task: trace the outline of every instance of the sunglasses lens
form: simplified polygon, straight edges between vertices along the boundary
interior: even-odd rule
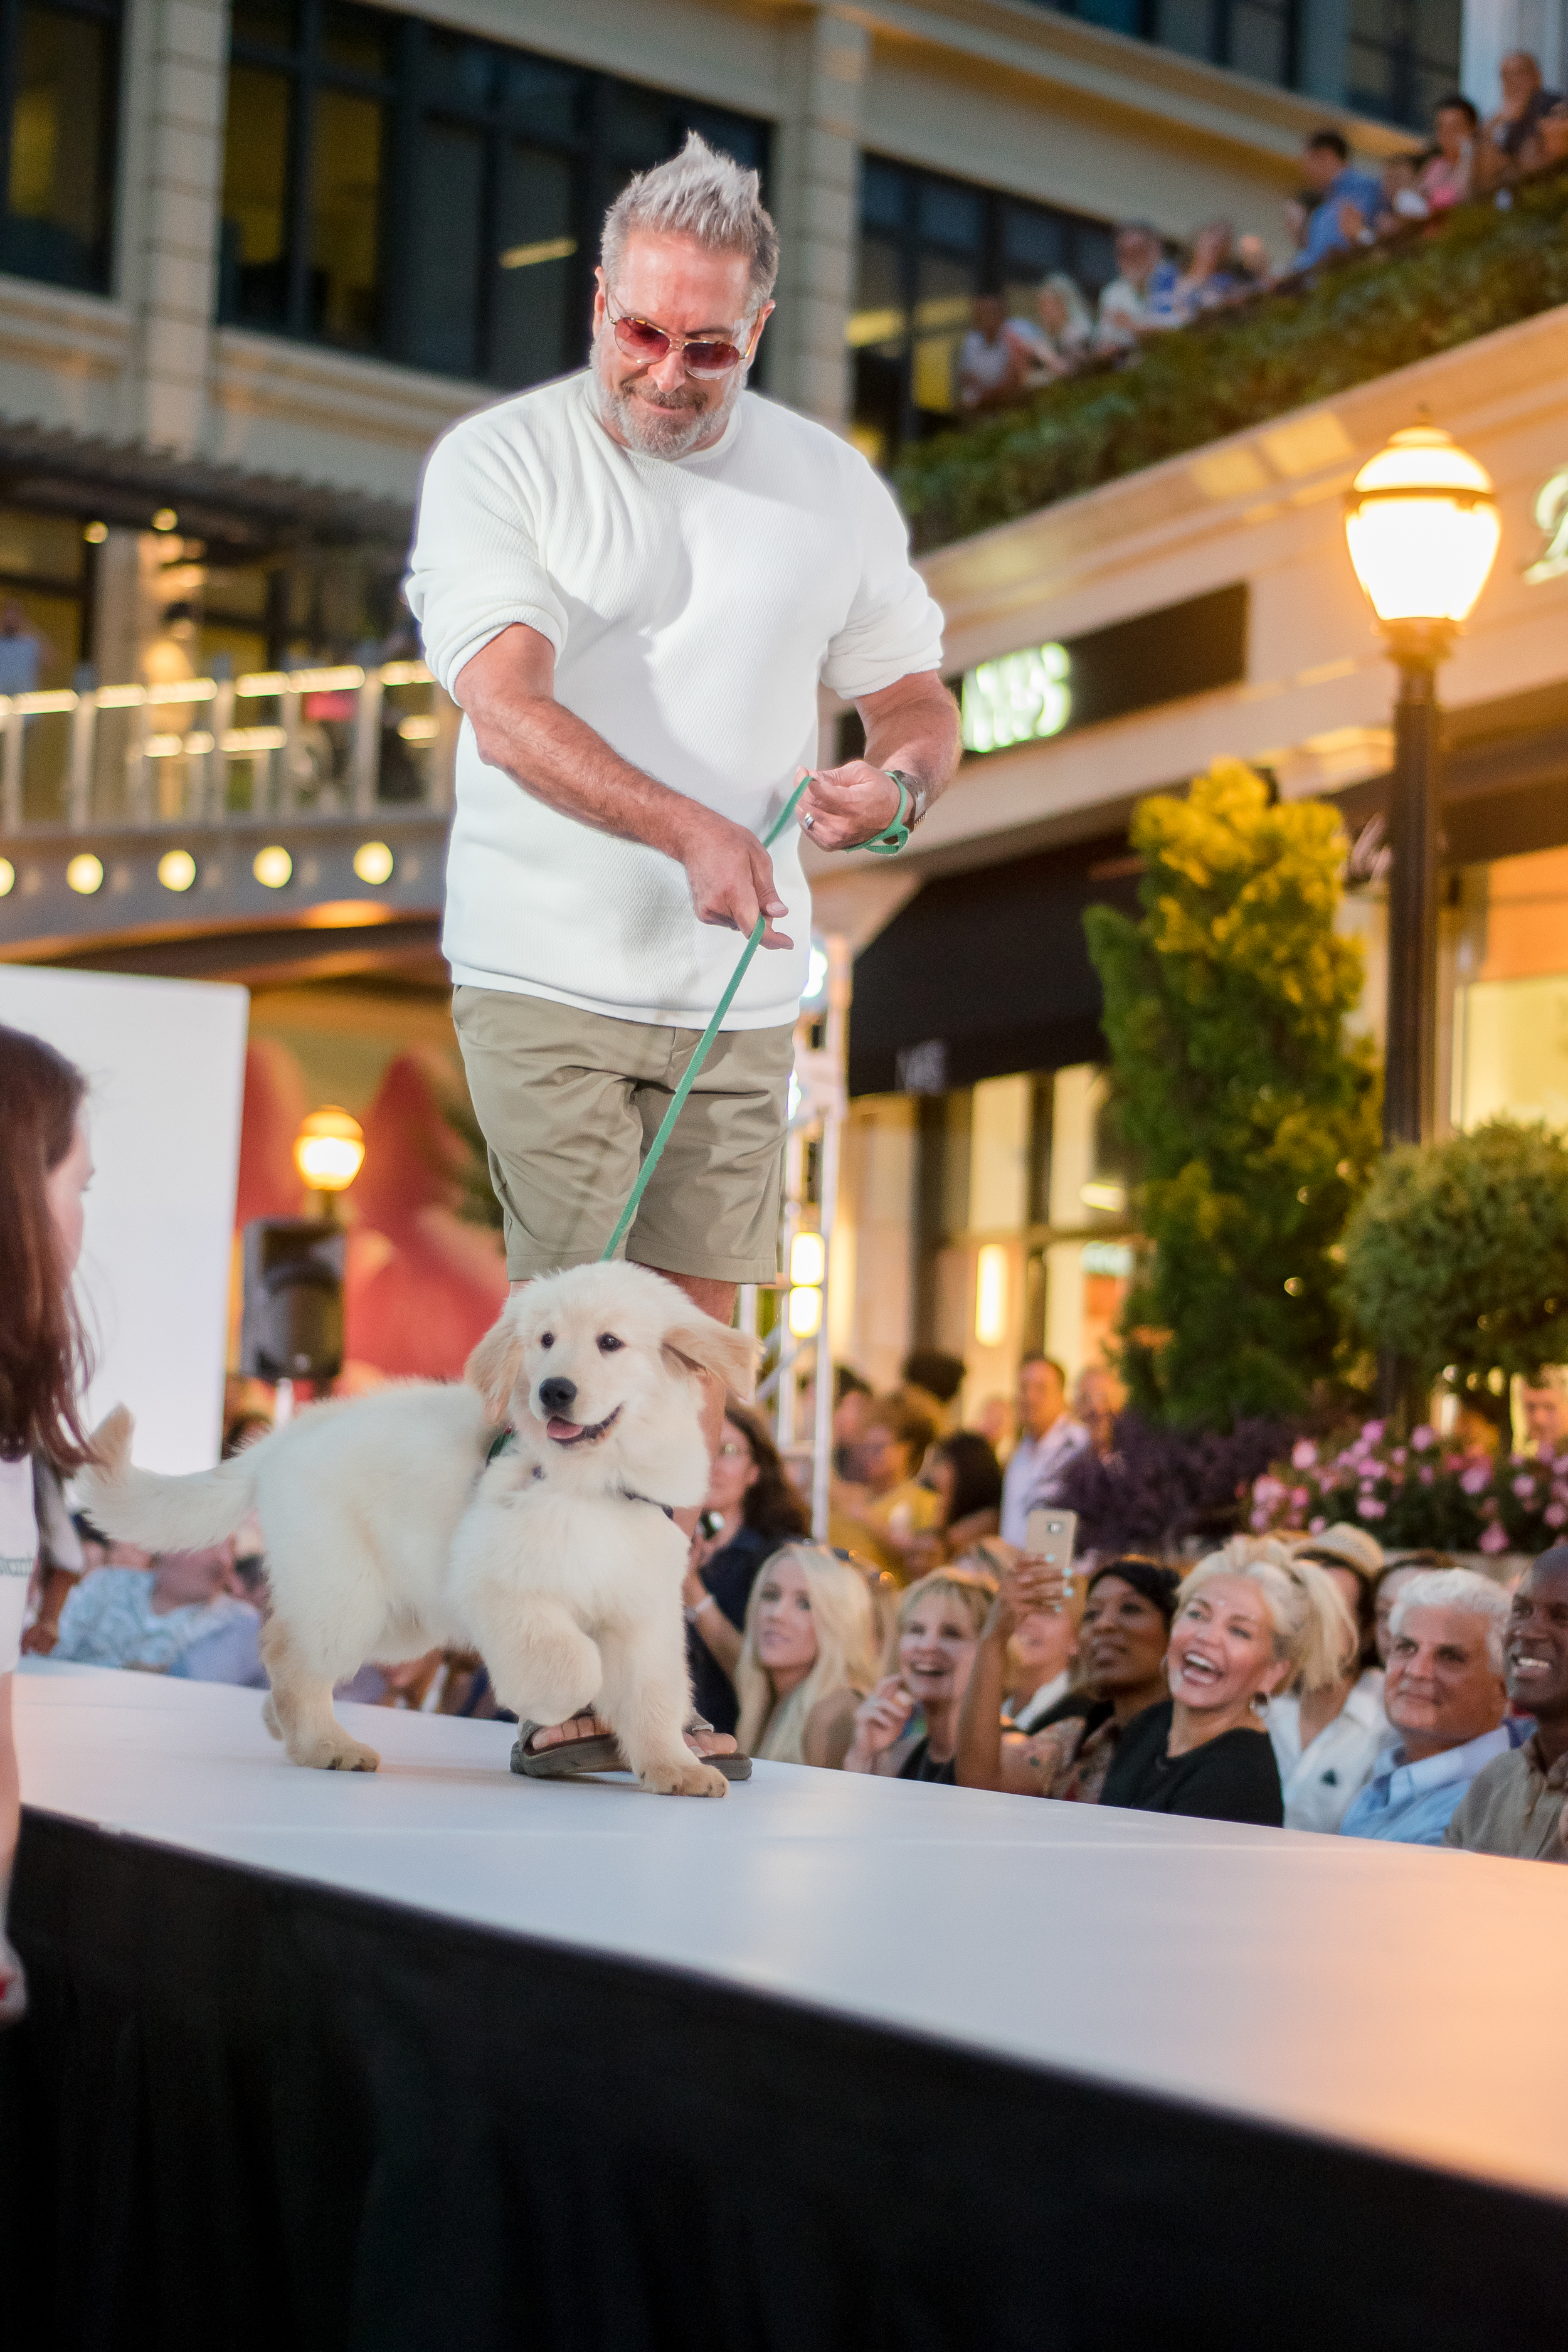
[[[733,344],[726,341],[700,341],[687,345],[684,356],[688,372],[697,375],[719,375],[729,372],[740,362],[742,354]]]
[[[626,355],[642,361],[656,362],[665,357],[670,347],[668,334],[644,321],[629,318],[620,318],[614,322],[616,343]]]

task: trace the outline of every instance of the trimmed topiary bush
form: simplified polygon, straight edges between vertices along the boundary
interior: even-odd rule
[[[990,422],[940,436],[905,452],[895,470],[896,485],[920,550],[933,548],[1020,516],[1568,301],[1568,169],[1537,175],[1514,191],[1511,209],[1500,211],[1489,201],[1466,205],[1394,246],[1323,268],[1304,289],[1284,289],[1150,341],[1134,364],[1069,379]]]
[[[1343,1297],[1366,1342],[1409,1360],[1427,1386],[1449,1370],[1452,1384],[1500,1420],[1507,1417],[1506,1392],[1495,1398],[1490,1377],[1537,1376],[1542,1365],[1568,1360],[1568,1144],[1551,1128],[1499,1118],[1440,1143],[1403,1149],[1387,1155],[1349,1223],[1344,1238]]]

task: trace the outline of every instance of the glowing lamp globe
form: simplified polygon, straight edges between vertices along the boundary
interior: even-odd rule
[[[362,1127],[342,1108],[329,1105],[310,1114],[300,1125],[293,1148],[294,1160],[302,1180],[316,1192],[339,1192],[353,1183],[365,1158]]]
[[[1420,424],[1396,432],[1384,448],[1361,469],[1346,499],[1345,533],[1353,567],[1380,622],[1393,632],[1422,627],[1441,636],[1467,619],[1486,583],[1498,551],[1500,523],[1489,475],[1440,428]]]

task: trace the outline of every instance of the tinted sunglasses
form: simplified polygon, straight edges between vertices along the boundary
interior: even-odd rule
[[[673,334],[647,320],[631,314],[617,316],[610,307],[610,299],[606,291],[606,306],[619,350],[629,358],[647,365],[658,365],[674,350],[681,354],[686,371],[694,377],[717,377],[729,373],[744,361],[748,349],[731,341],[706,337],[691,339]]]

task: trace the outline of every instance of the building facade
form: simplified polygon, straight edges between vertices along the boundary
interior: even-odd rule
[[[814,856],[818,922],[857,940],[847,1220],[857,1263],[839,1297],[840,1331],[884,1381],[914,1340],[964,1355],[980,1394],[1006,1386],[1020,1348],[1045,1344],[1074,1371],[1100,1358],[1131,1267],[1125,1176],[1105,1122],[1098,986],[1084,945],[1080,914],[1092,900],[1135,908],[1138,870],[1125,826],[1142,793],[1176,789],[1219,754],[1251,761],[1288,798],[1313,794],[1338,805],[1352,846],[1342,920],[1365,948],[1364,1024],[1380,1036],[1384,1003],[1384,830],[1395,680],[1344,545],[1342,496],[1363,462],[1424,408],[1486,467],[1497,487],[1503,538],[1492,577],[1439,680],[1445,716],[1437,1097],[1442,1129],[1467,1128],[1497,1112],[1568,1126],[1568,310],[1556,310],[934,553],[923,568],[948,617],[950,667],[965,700],[969,757],[893,875]],[[1028,724],[988,749],[984,730],[1003,679],[1028,667]]]
[[[1281,256],[1303,138],[1333,122],[1369,162],[1411,146],[1445,88],[1490,91],[1502,48],[1522,40],[1561,71],[1566,0],[449,0],[416,10],[331,0],[6,0],[0,12],[0,955],[247,979],[258,1033],[308,1041],[312,1086],[360,1101],[400,1035],[441,1032],[442,786],[455,716],[424,675],[397,593],[420,467],[433,438],[464,413],[579,363],[585,346],[598,220],[625,179],[698,131],[759,168],[784,236],[784,270],[758,380],[879,457],[953,418],[956,347],[981,291],[1026,306],[1044,276],[1065,268],[1090,296],[1110,276],[1115,225],[1136,215],[1174,238],[1221,215]],[[1097,996],[1081,947],[1081,906],[1133,890],[1123,831],[1131,798],[1233,747],[1272,760],[1285,789],[1361,790],[1378,772],[1385,684],[1331,527],[1333,488],[1382,429],[1376,392],[1062,507],[931,562],[958,671],[1048,645],[1072,661],[1074,722],[1052,743],[974,756],[898,872],[851,863],[823,879],[823,918],[859,948],[846,1231],[859,1272],[837,1288],[840,1346],[883,1380],[914,1337],[950,1339],[996,1385],[1024,1339],[1088,1361],[1110,1325],[1127,1258],[1123,1189],[1101,1115]],[[1462,655],[1450,682],[1457,709],[1549,690],[1550,656],[1483,689]],[[1466,998],[1454,1067],[1477,1070],[1493,1000]],[[1528,875],[1485,885],[1487,907],[1535,888]],[[1510,489],[1518,522],[1534,448]]]

